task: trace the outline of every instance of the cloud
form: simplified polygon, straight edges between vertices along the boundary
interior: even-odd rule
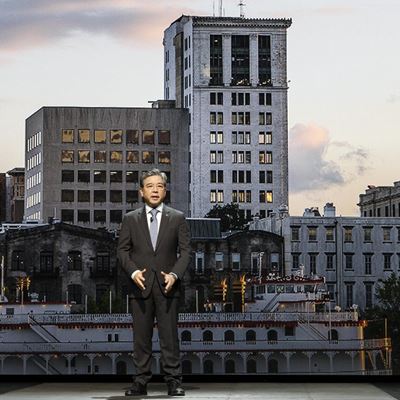
[[[327,16],[334,16],[332,17],[339,16],[348,15],[353,13],[357,11],[354,7],[348,6],[330,5],[332,6],[328,6],[320,7],[314,10],[315,13],[320,15]]]
[[[47,45],[64,38],[68,37],[77,32],[84,32],[92,34],[104,34],[125,42],[147,46],[161,42],[163,30],[174,20],[184,13],[190,13],[194,10],[183,8],[178,0],[145,1],[141,0],[38,0],[0,0],[0,52],[13,52]]]
[[[368,169],[368,153],[364,148],[356,147],[347,142],[331,141],[328,130],[315,124],[310,124],[306,125],[298,123],[291,128],[289,135],[289,176],[291,192],[318,191],[327,189],[333,186],[343,186],[364,174]]]

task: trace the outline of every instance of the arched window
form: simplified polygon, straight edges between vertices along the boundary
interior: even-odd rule
[[[269,342],[276,341],[278,340],[278,336],[277,331],[273,330],[269,330],[267,336],[267,338]]]
[[[182,363],[182,373],[185,374],[191,374],[192,372],[192,362],[189,360],[183,360]]]
[[[116,371],[117,375],[126,375],[127,373],[127,366],[125,361],[121,361],[121,360],[117,362],[116,367]]]
[[[229,343],[227,342],[234,343],[235,341],[235,335],[233,331],[231,330],[226,330],[224,334],[224,339],[225,343]]]
[[[235,373],[235,361],[231,359],[225,361],[225,373]]]
[[[191,342],[191,332],[187,330],[186,330],[181,333],[181,342]]]
[[[330,341],[338,341],[339,339],[339,335],[337,330],[335,329],[331,329],[328,333],[328,337]]]
[[[204,373],[209,374],[213,374],[214,372],[214,365],[212,360],[205,360],[204,363]]]
[[[275,359],[272,359],[268,360],[268,373],[274,373],[274,374],[278,373],[278,361]]]
[[[256,360],[252,359],[248,359],[246,364],[247,368],[247,373],[257,373],[257,365]]]
[[[203,332],[203,342],[212,342],[213,340],[213,333],[209,330],[207,330]]]
[[[256,340],[256,332],[253,330],[248,330],[246,333],[246,341],[247,343],[251,342],[255,342]]]
[[[75,304],[82,304],[82,286],[77,284],[70,284],[72,285],[68,285],[68,301],[71,302],[73,301],[77,303]]]

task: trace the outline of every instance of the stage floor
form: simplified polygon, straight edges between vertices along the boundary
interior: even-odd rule
[[[207,399],[228,400],[232,399],[287,400],[387,400],[400,399],[400,384],[394,383],[381,383],[377,384],[359,383],[203,383],[188,383],[183,385],[186,391],[185,399],[194,399],[198,400]],[[0,399],[15,400],[70,400],[74,399],[85,400],[120,400],[134,397],[125,397],[124,392],[130,383],[83,383],[66,382],[62,383],[37,383],[33,384],[23,383],[0,383]],[[162,383],[151,383],[148,387],[148,395],[141,398],[154,399],[165,399],[172,398],[166,395],[166,386]]]

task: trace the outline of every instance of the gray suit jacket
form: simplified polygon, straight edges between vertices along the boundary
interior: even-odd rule
[[[160,284],[164,286],[164,279],[160,271],[167,273],[173,272],[178,276],[178,280],[166,296],[171,297],[176,297],[180,296],[181,280],[186,270],[190,260],[190,237],[189,228],[183,213],[164,204],[160,226],[155,251],[152,245],[146,216],[145,207],[127,213],[124,217],[121,228],[118,246],[118,257],[120,265],[127,275],[129,283],[130,295],[136,298],[145,298],[149,295],[155,278]],[[131,278],[132,272],[146,268],[145,277],[145,290],[141,291]]]

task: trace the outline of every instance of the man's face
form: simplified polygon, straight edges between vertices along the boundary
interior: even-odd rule
[[[166,188],[162,179],[161,176],[155,175],[146,178],[143,183],[143,188],[140,189],[140,193],[144,200],[146,204],[153,208],[157,207],[158,205],[162,203],[166,195]]]

